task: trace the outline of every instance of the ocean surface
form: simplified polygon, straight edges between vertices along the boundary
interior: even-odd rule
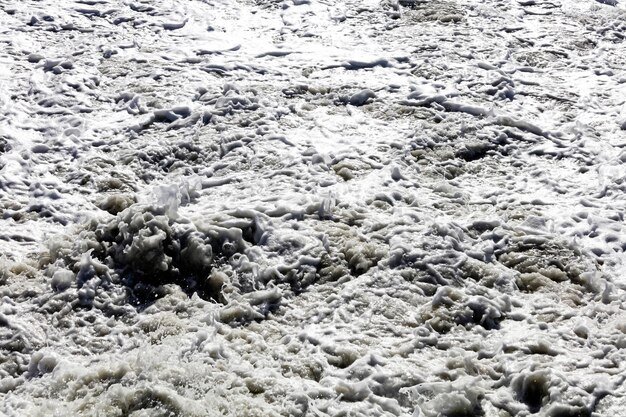
[[[179,0],[0,0],[0,416],[189,417],[203,416],[626,417],[626,0]]]

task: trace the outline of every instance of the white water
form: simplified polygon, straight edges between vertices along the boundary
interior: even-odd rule
[[[624,278],[626,161],[626,7],[622,1],[332,1],[300,0],[133,1],[93,0],[36,2],[3,0],[0,11],[0,414],[10,416],[529,416],[617,416],[626,414],[626,282]]]

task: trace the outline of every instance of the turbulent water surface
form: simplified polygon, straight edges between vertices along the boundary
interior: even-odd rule
[[[626,226],[626,2],[619,0],[283,0],[0,0],[0,416],[514,416],[589,417],[626,415]]]

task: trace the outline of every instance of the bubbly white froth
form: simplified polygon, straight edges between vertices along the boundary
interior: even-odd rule
[[[626,8],[622,0],[486,1],[309,0],[62,1],[0,1],[0,416],[501,416],[590,417],[626,415],[626,283],[624,279],[626,162]]]

